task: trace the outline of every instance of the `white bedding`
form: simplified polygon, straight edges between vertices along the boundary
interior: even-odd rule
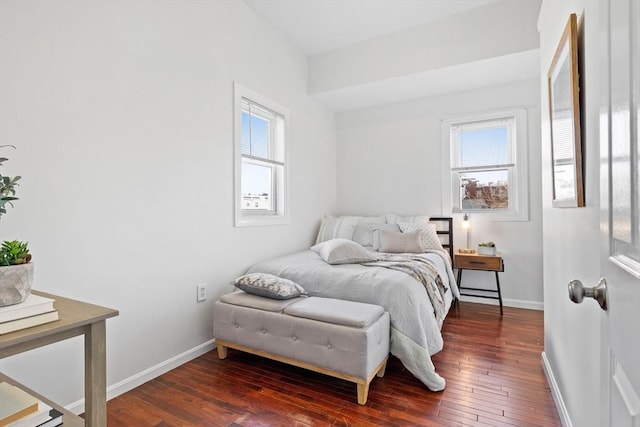
[[[430,390],[437,391],[444,389],[446,381],[435,372],[430,356],[440,351],[443,347],[443,339],[430,301],[424,286],[409,275],[392,269],[354,264],[330,265],[323,261],[318,254],[309,249],[256,264],[250,268],[249,272],[264,272],[292,280],[300,284],[311,295],[363,302],[380,305],[391,315],[391,353],[400,359],[407,369],[425,384]],[[446,288],[445,297],[446,311],[450,308],[453,298],[459,295],[447,253],[442,251],[420,254],[434,263]]]

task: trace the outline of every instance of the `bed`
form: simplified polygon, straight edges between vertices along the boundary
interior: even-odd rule
[[[444,348],[441,332],[442,322],[452,303],[459,295],[451,265],[453,236],[450,218],[406,217],[387,215],[383,217],[323,217],[316,244],[312,248],[254,264],[248,273],[261,272],[271,274],[297,282],[310,295],[377,304],[389,312],[391,323],[391,353],[400,359],[406,368],[433,392],[445,389],[445,380],[436,372],[430,356]],[[418,236],[420,250],[401,252],[407,244],[399,241],[415,242],[413,236]],[[337,253],[336,247],[340,248],[342,257],[339,262],[330,264],[331,257]]]

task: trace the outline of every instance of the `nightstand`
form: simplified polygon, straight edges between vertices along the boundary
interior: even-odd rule
[[[504,264],[502,256],[500,253],[493,256],[489,255],[467,254],[456,252],[454,255],[454,266],[457,270],[457,282],[461,295],[499,300],[500,309],[500,313],[503,314],[503,307],[500,284],[499,280],[498,273],[504,271]],[[461,283],[462,273],[463,270],[475,270],[495,272],[496,286],[496,290],[479,288],[463,287]],[[474,291],[474,293],[466,293],[462,291]],[[497,294],[497,296],[491,295],[492,294]]]

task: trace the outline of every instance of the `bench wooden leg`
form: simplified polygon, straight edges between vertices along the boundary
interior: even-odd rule
[[[384,376],[388,359],[388,355],[380,364],[375,371],[371,375],[366,382],[357,382],[357,386],[358,402],[361,405],[365,405],[368,398],[369,387],[372,380],[374,376],[382,377]]]
[[[219,359],[225,359],[227,356],[227,352],[228,348],[227,347],[220,344],[216,344]]]
[[[376,375],[381,378],[384,376],[388,359],[389,358],[385,358],[385,359],[383,362]]]
[[[361,405],[365,405],[368,397],[369,386],[369,382],[365,383],[357,383],[357,387],[358,403]]]

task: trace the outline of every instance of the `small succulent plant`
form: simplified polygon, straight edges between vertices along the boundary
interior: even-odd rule
[[[494,242],[492,241],[487,242],[479,243],[478,246],[483,247],[494,247],[496,246]]]
[[[32,258],[28,248],[28,242],[22,242],[15,240],[11,241],[4,241],[0,247],[0,265],[5,266],[23,264],[30,262]]]

